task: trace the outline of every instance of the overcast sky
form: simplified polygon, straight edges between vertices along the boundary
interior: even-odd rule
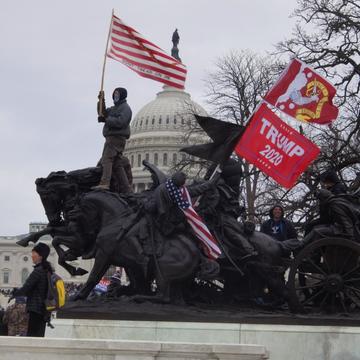
[[[100,156],[104,141],[101,133],[102,125],[97,123],[96,104],[100,83],[104,52],[112,8],[117,16],[169,53],[172,46],[171,37],[176,27],[180,31],[180,56],[188,68],[186,88],[194,100],[206,108],[204,97],[204,80],[208,71],[213,70],[216,59],[234,50],[248,49],[261,54],[272,49],[274,44],[289,36],[296,20],[288,17],[296,6],[296,0],[225,0],[221,1],[201,0],[184,0],[176,2],[168,0],[60,0],[7,0],[1,1],[0,20],[0,42],[1,46],[0,69],[0,144],[1,162],[0,193],[0,235],[15,235],[27,232],[29,221],[46,221],[45,213],[34,185],[35,178],[45,177],[52,171],[64,170],[68,171],[95,165]],[[113,87],[122,86],[128,89],[128,101],[135,114],[144,105],[155,98],[157,92],[161,91],[161,84],[139,76],[121,64],[108,59],[105,77],[105,92],[109,100]]]

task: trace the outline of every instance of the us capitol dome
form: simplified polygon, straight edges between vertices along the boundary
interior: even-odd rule
[[[182,90],[172,87],[164,86],[162,91],[157,94],[155,99],[141,108],[131,122],[131,136],[126,145],[124,155],[128,157],[131,164],[133,176],[134,191],[139,192],[149,187],[152,183],[150,173],[142,166],[142,161],[146,160],[155,165],[166,174],[170,173],[175,164],[185,158],[185,154],[179,152],[180,148],[191,143],[184,143],[185,135],[189,130],[190,124],[196,122],[194,114],[206,116],[206,112],[202,107],[192,100],[190,94]],[[172,50],[172,56],[180,60],[176,43]]]

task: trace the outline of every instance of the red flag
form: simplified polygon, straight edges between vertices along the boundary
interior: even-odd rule
[[[120,19],[113,15],[110,33],[111,42],[107,54],[107,56],[122,63],[143,77],[152,79],[176,88],[183,89],[187,73],[186,66],[174,58],[168,55],[156,45],[145,39],[142,35],[132,28],[127,25]]]
[[[297,59],[293,59],[281,75],[280,78],[265,97],[264,100],[296,119],[312,123],[327,124],[337,119],[338,112],[338,108],[331,103],[336,93],[336,89],[322,77],[304,63]]]
[[[319,148],[305,137],[284,122],[263,103],[253,116],[235,148],[235,153],[249,161],[284,187],[289,188],[293,186],[300,175],[317,156],[321,152]]]

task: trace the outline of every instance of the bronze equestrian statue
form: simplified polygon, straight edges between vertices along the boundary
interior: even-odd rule
[[[53,237],[53,245],[59,256],[59,263],[73,275],[80,275],[84,273],[83,269],[75,268],[66,262],[78,258],[94,258],[95,262],[87,282],[74,299],[85,299],[111,265],[122,266],[127,270],[134,294],[148,296],[152,282],[156,280],[157,292],[151,298],[157,301],[167,302],[171,300],[172,290],[184,280],[200,276],[209,279],[224,276],[227,280],[226,291],[229,293],[243,291],[237,288],[235,279],[246,277],[248,283],[261,281],[281,296],[287,298],[285,285],[281,275],[284,267],[283,260],[283,245],[265,234],[247,228],[237,221],[237,211],[234,207],[234,190],[241,174],[235,174],[236,181],[226,174],[226,170],[217,182],[207,182],[193,187],[206,190],[199,207],[199,212],[221,243],[222,255],[217,262],[220,266],[220,275],[213,261],[206,259],[191,229],[183,222],[173,225],[169,222],[165,224],[152,209],[162,183],[166,178],[152,165],[144,163],[152,173],[156,186],[154,190],[147,190],[139,194],[119,194],[108,191],[90,190],[97,183],[102,173],[96,168],[92,168],[70,172],[53,172],[46,178],[35,181],[49,221],[48,227],[43,231],[20,240],[19,244],[26,246],[30,241],[36,242],[39,237],[47,233]],[[175,227],[168,233],[168,228],[163,224]]]

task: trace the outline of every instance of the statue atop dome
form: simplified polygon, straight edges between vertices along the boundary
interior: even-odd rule
[[[181,58],[179,56],[179,50],[177,46],[179,43],[180,38],[177,30],[176,28],[172,36],[173,48],[172,46],[171,53],[172,57],[173,57],[180,61],[181,63]]]

